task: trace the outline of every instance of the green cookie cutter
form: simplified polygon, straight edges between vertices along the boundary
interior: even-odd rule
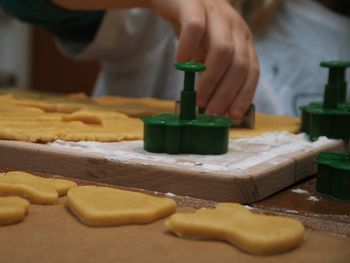
[[[317,192],[322,194],[329,195],[337,199],[346,200],[350,200],[350,153],[343,153],[323,152],[325,153],[320,153],[316,160],[318,167],[317,179],[316,188]]]
[[[224,116],[209,115],[203,114],[196,114],[196,92],[194,88],[195,82],[195,72],[203,71],[207,68],[202,64],[193,62],[184,62],[175,64],[175,68],[185,72],[184,83],[184,88],[181,93],[180,111],[180,115],[170,114],[163,114],[155,116],[147,116],[142,118],[144,125],[144,149],[149,152],[175,154],[186,153],[195,154],[211,155],[225,154],[228,150],[229,134],[229,130],[232,123],[231,119]]]
[[[350,137],[350,102],[346,102],[347,84],[345,77],[346,68],[350,66],[350,61],[327,61],[320,64],[323,67],[329,68],[328,84],[325,86],[324,101],[322,102],[315,102],[300,108],[302,112],[302,121],[301,130],[309,135],[312,140],[314,140],[321,136],[326,136],[330,138],[348,140]]]

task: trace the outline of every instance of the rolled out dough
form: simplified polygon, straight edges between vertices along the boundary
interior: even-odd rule
[[[0,225],[5,225],[17,223],[21,221],[22,221],[26,214],[29,206],[29,202],[28,201],[24,199],[19,197],[12,196],[10,197],[0,197]]]
[[[100,106],[104,106],[108,105],[110,109],[114,109],[114,110],[125,114],[132,117],[139,117],[151,115],[155,115],[163,113],[174,113],[175,105],[175,101],[165,100],[160,100],[152,98],[132,98],[113,96],[100,96],[102,97],[95,98],[95,102]]]
[[[221,203],[214,209],[200,209],[194,212],[188,213],[177,213],[171,216],[166,222],[166,228],[179,236],[197,239],[213,239],[224,240],[236,246],[242,250],[252,254],[265,255],[282,253],[290,250],[296,247],[301,243],[304,233],[304,227],[299,221],[288,218],[276,216],[270,216],[254,214],[239,204],[233,203]]]
[[[70,114],[63,115],[62,120],[66,122],[79,121],[80,121],[87,124],[94,124],[103,125],[103,121],[106,120],[121,120],[122,122],[129,119],[127,115],[115,112],[102,111],[94,110],[80,110]]]
[[[76,217],[83,223],[90,226],[113,226],[131,224],[143,224],[150,223],[174,213],[176,209],[176,202],[169,198],[157,197],[141,193],[106,187],[90,186],[82,186],[70,189],[67,194],[67,205]]]

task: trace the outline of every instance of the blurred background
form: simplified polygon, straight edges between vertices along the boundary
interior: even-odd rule
[[[66,57],[59,51],[54,39],[50,34],[39,28],[22,23],[17,20],[6,15],[0,8],[0,88],[15,86],[19,88],[58,92],[83,92],[90,94],[93,88],[99,68],[98,61],[77,61]]]

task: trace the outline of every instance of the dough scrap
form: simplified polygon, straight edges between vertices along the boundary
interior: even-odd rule
[[[15,196],[22,197],[28,200],[34,204],[56,204],[58,199],[58,194],[56,190],[52,187],[40,182],[27,180],[28,179],[12,178],[5,175],[0,177],[0,196]]]
[[[22,198],[14,196],[9,196],[11,197],[0,197],[0,225],[5,225],[17,223],[23,220],[27,212],[29,206],[29,202],[26,200]]]
[[[74,182],[69,180],[52,178],[45,178],[33,175],[28,173],[17,171],[12,171],[4,174],[0,176],[0,196],[17,196],[22,197],[29,200],[32,204],[42,204],[49,205],[56,204],[59,196],[66,194],[68,190],[78,185]]]
[[[191,213],[177,213],[171,216],[166,222],[167,229],[173,232],[178,236],[199,239],[213,239],[224,240],[251,254],[264,255],[283,253],[296,247],[301,243],[305,228],[299,221],[288,218],[276,216],[270,216],[254,214],[239,204],[233,203],[221,203],[214,209],[200,209]]]
[[[175,212],[176,208],[176,202],[169,198],[157,197],[141,193],[129,191],[106,187],[90,186],[81,186],[69,190],[67,194],[67,205],[76,217],[83,223],[90,226],[114,226],[130,224],[147,224],[167,216]]]
[[[31,100],[18,100],[15,105],[32,108],[37,108],[42,110],[45,112],[52,112],[67,113],[71,113],[80,109],[81,109],[81,105],[72,103],[52,103],[43,101]]]
[[[80,110],[70,114],[63,115],[62,120],[66,122],[76,121],[80,121],[87,124],[103,124],[104,119],[105,120],[115,120],[122,119],[120,120],[130,119],[124,114],[113,112],[100,111],[94,110],[96,111],[90,110]]]
[[[52,109],[44,108],[50,110],[54,112],[48,112],[32,107],[32,104],[27,104],[22,101],[18,104],[16,98],[11,101],[11,97],[7,97],[5,102],[9,107],[0,107],[0,120],[2,124],[0,128],[0,139],[25,141],[30,142],[50,142],[59,139],[67,141],[79,141],[83,140],[90,141],[113,142],[117,141],[143,139],[143,124],[141,120],[131,118],[123,114],[115,112],[92,109],[85,109],[76,111],[70,114],[65,114],[56,111],[62,103],[50,102],[39,102],[49,106],[53,103]],[[88,125],[99,123],[99,126],[94,126]]]
[[[34,175],[29,173],[18,171],[12,171],[6,173],[5,176],[15,179],[20,179],[18,180],[33,182],[33,183],[37,182],[41,184],[44,184],[55,189],[60,197],[64,195],[67,194],[68,190],[72,188],[77,186],[77,183],[74,182],[69,180],[56,178],[46,178]]]
[[[132,117],[140,117],[150,115],[154,115],[164,113],[174,113],[175,105],[175,101],[165,100],[160,100],[152,98],[131,98],[115,96],[102,96],[95,99],[95,101],[98,105],[109,106],[108,108],[119,112],[124,113]]]

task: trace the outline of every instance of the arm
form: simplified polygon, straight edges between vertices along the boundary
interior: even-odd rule
[[[56,4],[68,9],[79,10],[93,10],[114,9],[121,9],[139,7],[149,7],[149,1],[147,0],[52,0],[52,2],[56,3]]]
[[[60,7],[47,0],[0,0],[0,5],[6,12],[22,21],[43,27],[61,40],[64,41],[83,43],[92,41],[103,17],[104,11],[77,11],[67,10]]]
[[[202,61],[207,65],[207,70],[202,74],[197,86],[198,95],[197,102],[198,106],[206,108],[206,113],[219,114],[228,113],[233,119],[241,119],[253,99],[259,76],[259,65],[250,30],[241,17],[230,4],[228,0],[54,0],[54,2],[66,8],[75,9],[116,9],[134,7],[148,7],[165,19],[172,23],[179,36],[179,46],[177,52],[177,61],[191,60]]]

